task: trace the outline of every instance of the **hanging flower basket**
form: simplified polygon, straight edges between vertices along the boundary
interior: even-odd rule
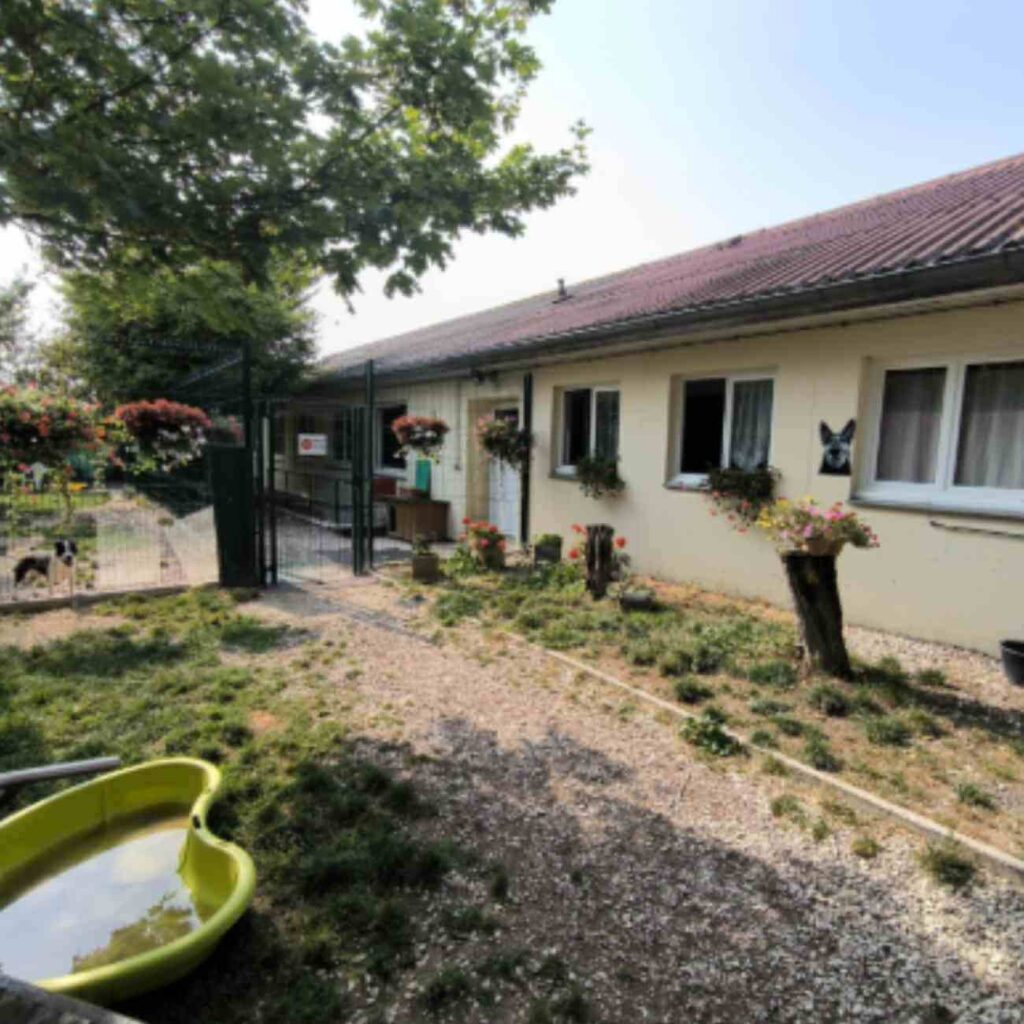
[[[201,455],[211,424],[210,418],[201,409],[164,399],[152,401],[140,401],[120,406],[115,410],[114,418],[122,423],[129,437],[125,452],[128,467],[134,472],[170,472],[188,465]]]
[[[533,443],[532,435],[524,429],[519,429],[512,422],[492,416],[486,416],[478,420],[476,426],[476,435],[479,446],[490,458],[519,470],[529,459]]]
[[[414,452],[425,458],[436,460],[450,428],[444,420],[435,417],[403,415],[394,420],[391,425],[392,432],[398,441],[403,453]]]
[[[762,510],[773,502],[775,488],[779,478],[779,471],[770,467],[751,470],[744,470],[733,468],[711,469],[708,474],[708,488],[706,495],[716,514],[724,515],[731,524],[748,527],[756,522]]]

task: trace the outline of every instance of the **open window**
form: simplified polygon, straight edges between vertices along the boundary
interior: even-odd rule
[[[619,447],[620,394],[618,389],[607,387],[568,388],[561,393],[561,444],[559,462],[556,472],[561,475],[574,475],[576,466],[583,458],[593,455],[613,460],[618,457]]]
[[[771,377],[760,375],[732,375],[734,376],[688,379],[680,382],[679,406],[680,410],[676,471],[670,482],[678,487],[701,487],[706,485],[708,473],[713,469],[730,468],[749,470],[765,468],[770,464],[774,383]]]
[[[400,449],[400,445],[392,429],[392,425],[395,420],[407,414],[407,405],[403,403],[397,403],[378,406],[376,417],[376,443],[375,447],[377,464],[375,469],[389,475],[403,475],[406,468],[406,459]]]
[[[966,511],[984,510],[1024,513],[1024,359],[966,357],[897,364],[877,368],[872,378],[870,432],[862,473],[860,496],[894,504],[920,505]]]

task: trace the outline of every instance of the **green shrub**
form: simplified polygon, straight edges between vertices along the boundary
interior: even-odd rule
[[[452,590],[444,593],[440,596],[434,606],[433,612],[444,626],[453,627],[465,618],[479,615],[483,607],[483,603],[480,596],[470,591],[464,590]]]
[[[806,728],[804,724],[795,718],[783,715],[773,715],[771,720],[778,730],[785,735],[792,737],[802,736],[805,732]]]
[[[851,843],[851,851],[857,856],[863,859],[873,859],[878,856],[881,850],[879,843],[873,838],[866,836],[856,836]]]
[[[750,741],[752,745],[763,748],[774,749],[778,747],[778,743],[774,734],[769,730],[761,728],[754,731],[750,736]]]
[[[461,968],[447,967],[432,977],[427,983],[420,996],[421,1003],[429,1013],[438,1014],[465,998],[471,993],[472,988],[469,978]]]
[[[823,818],[816,819],[811,828],[811,834],[813,839],[817,842],[821,842],[831,834],[831,828],[828,823]]]
[[[674,693],[677,700],[686,704],[696,704],[713,696],[714,691],[691,676],[684,676],[676,681],[674,685]]]
[[[973,861],[966,857],[954,843],[945,843],[940,845],[930,843],[920,857],[920,862],[923,868],[936,882],[955,890],[962,890],[970,887],[976,877],[977,869]]]
[[[629,664],[637,666],[651,666],[657,663],[661,648],[657,643],[648,637],[639,637],[626,643],[622,649],[623,656]]]
[[[851,704],[847,695],[836,686],[829,684],[819,684],[812,689],[808,696],[808,700],[812,707],[830,717],[845,717],[851,711]]]
[[[773,756],[770,755],[762,759],[761,766],[761,771],[765,774],[770,776],[787,777],[791,774],[789,769],[784,763]]]
[[[973,783],[967,782],[958,785],[956,790],[958,801],[965,805],[981,809],[993,811],[998,807],[996,800],[990,793]]]
[[[747,678],[752,682],[759,685],[767,685],[782,689],[792,688],[797,683],[797,671],[793,665],[783,660],[773,660],[754,663],[747,669]]]
[[[801,800],[793,794],[783,794],[773,799],[770,804],[770,810],[773,817],[780,818],[786,817],[793,820],[802,821],[805,817],[804,808]]]
[[[832,752],[825,738],[816,734],[812,734],[806,739],[803,750],[803,756],[811,766],[820,771],[833,772],[839,771],[842,766],[841,762]]]
[[[709,707],[697,718],[687,720],[682,727],[682,735],[691,744],[715,756],[723,757],[738,754],[742,748],[739,742],[723,729],[724,715],[717,708]]]
[[[941,670],[934,668],[927,668],[918,671],[915,677],[916,681],[923,685],[937,688],[941,687],[945,687],[949,685],[945,675]]]
[[[905,684],[910,677],[897,658],[887,655],[875,663],[866,665],[861,673],[868,682],[878,684]]]
[[[893,715],[876,715],[865,718],[865,732],[869,741],[877,745],[904,747],[909,744],[912,736],[911,730],[903,720]]]
[[[930,738],[940,738],[946,734],[945,730],[935,717],[921,708],[913,708],[905,713],[905,720],[916,734]]]
[[[693,657],[690,651],[681,647],[673,647],[662,654],[658,659],[658,670],[664,676],[681,676],[693,671]]]
[[[751,711],[758,715],[768,716],[780,714],[784,714],[791,709],[791,705],[786,703],[769,699],[759,698],[752,701],[749,706]]]

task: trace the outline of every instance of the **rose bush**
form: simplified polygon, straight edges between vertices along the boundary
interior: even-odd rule
[[[201,455],[207,434],[211,428],[210,418],[201,409],[165,399],[141,401],[118,406],[113,417],[124,426],[128,439],[124,452],[128,466],[133,472],[147,472],[155,470],[167,472],[186,466]]]
[[[507,549],[507,543],[498,526],[483,520],[476,521],[469,517],[462,519],[464,531],[459,538],[460,543],[464,544],[477,564],[486,569],[499,570],[504,567],[505,553]]]

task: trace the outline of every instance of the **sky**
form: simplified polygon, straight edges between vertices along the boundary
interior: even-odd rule
[[[569,125],[580,117],[590,126],[590,171],[575,196],[529,217],[523,238],[466,236],[456,243],[454,262],[426,275],[416,297],[385,299],[381,274],[366,274],[352,315],[325,281],[314,295],[320,353],[329,353],[554,288],[559,277],[571,283],[1024,151],[1024,62],[1020,58],[1024,5],[1014,0],[859,0],[855,3],[815,0],[556,0],[552,13],[533,22],[529,37],[544,65],[528,96],[515,137],[549,150],[567,143]],[[310,0],[310,22],[317,33],[334,40],[359,25],[347,0]],[[26,266],[34,278],[42,273],[38,261],[17,230],[0,233],[0,282]],[[36,323],[46,326],[58,317],[57,299],[44,280],[34,299]]]

